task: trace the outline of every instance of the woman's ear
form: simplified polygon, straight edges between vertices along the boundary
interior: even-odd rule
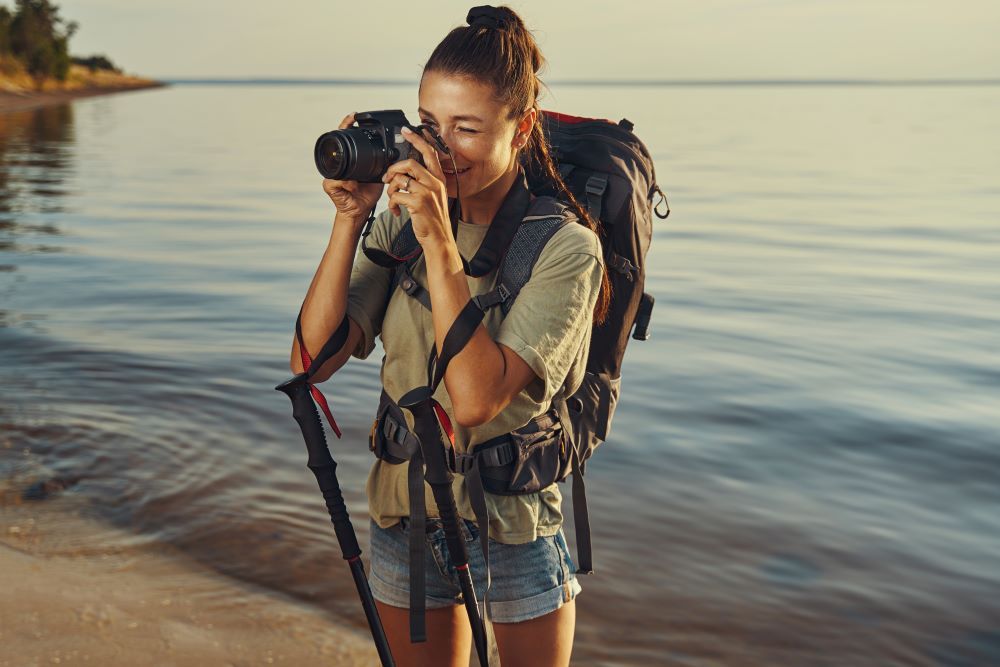
[[[512,143],[513,147],[519,149],[523,148],[528,141],[537,118],[537,113],[535,108],[531,106],[519,120],[517,125],[517,129]]]

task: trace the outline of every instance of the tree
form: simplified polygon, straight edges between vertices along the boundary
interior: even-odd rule
[[[17,0],[15,12],[10,22],[9,37],[11,53],[23,62],[29,73],[40,87],[45,78],[52,77],[61,81],[66,79],[70,65],[68,46],[69,40],[78,28],[78,24],[71,22],[65,24],[59,13],[59,8],[47,0]]]
[[[8,8],[4,6],[0,6],[0,55],[11,53],[10,34],[10,28],[13,16]]]

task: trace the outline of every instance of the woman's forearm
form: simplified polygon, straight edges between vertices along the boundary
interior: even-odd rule
[[[362,228],[357,222],[337,214],[327,247],[303,301],[301,320],[303,341],[310,356],[315,357],[342,321],[346,311],[348,289],[354,257]],[[338,354],[331,358],[313,377],[313,382],[320,382],[326,379],[344,364],[357,344],[361,333],[352,321],[347,342]],[[297,338],[293,335],[290,367],[294,373],[303,372],[303,367]]]
[[[465,427],[477,426],[490,420],[508,404],[512,396],[525,387],[535,373],[521,360],[494,341],[484,325],[480,324],[466,346],[451,361],[446,372],[444,381],[451,399],[457,421]],[[439,351],[450,328],[471,297],[461,258],[453,242],[425,245],[424,251],[427,268],[427,281],[433,307],[432,313],[436,344]]]

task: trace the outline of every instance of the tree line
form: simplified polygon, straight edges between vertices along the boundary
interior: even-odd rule
[[[88,58],[73,58],[69,53],[68,42],[80,25],[75,22],[62,19],[58,6],[47,0],[16,0],[13,12],[7,6],[0,6],[0,56],[12,57],[21,63],[29,74],[39,82],[50,78],[65,82],[72,63],[88,66],[91,70],[102,69],[120,72],[105,56],[92,56]]]

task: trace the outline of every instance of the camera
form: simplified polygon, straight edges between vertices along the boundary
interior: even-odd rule
[[[401,129],[405,126],[419,135],[422,128],[411,125],[401,110],[384,110],[380,111],[360,112],[355,115],[356,127],[327,132],[319,137],[315,145],[314,154],[317,169],[326,178],[338,180],[349,180],[372,183],[379,182],[389,166],[398,161],[410,158],[421,159],[421,154],[401,134]]]

